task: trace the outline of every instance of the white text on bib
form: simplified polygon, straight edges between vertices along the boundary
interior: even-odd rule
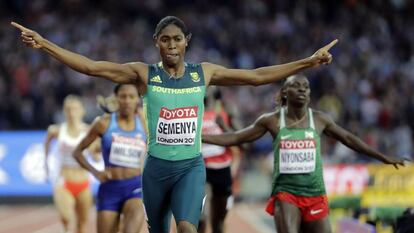
[[[140,166],[141,157],[145,152],[146,147],[146,143],[142,139],[141,137],[129,137],[118,135],[114,133],[112,135],[112,142],[110,154],[109,159],[110,163],[120,166],[134,168],[139,168]]]
[[[159,119],[157,125],[156,142],[161,144],[170,145],[193,145],[194,143],[197,131],[197,126],[198,108],[196,105],[191,107],[177,108],[173,109],[161,108]]]
[[[279,170],[281,174],[291,174],[310,173],[315,171],[316,157],[316,141],[312,139],[308,139],[304,140],[280,140]]]

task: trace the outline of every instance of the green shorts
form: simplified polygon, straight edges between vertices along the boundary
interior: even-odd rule
[[[197,228],[198,226],[205,194],[206,169],[201,155],[195,158],[178,161],[172,161],[160,159],[149,155],[147,158],[142,178],[143,184],[143,199],[148,220],[149,230],[150,233],[169,233],[171,214],[172,213],[177,223],[180,221],[186,221],[191,223]]]

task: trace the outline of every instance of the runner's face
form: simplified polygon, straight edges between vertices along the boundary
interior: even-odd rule
[[[300,77],[295,77],[288,85],[286,91],[287,98],[289,103],[295,103],[303,105],[308,104],[310,100],[310,91],[309,82],[306,77],[298,76]]]
[[[64,104],[64,113],[65,117],[68,122],[80,122],[84,116],[84,109],[82,105],[79,101],[75,100],[66,100]]]
[[[156,46],[159,50],[163,63],[169,66],[175,66],[181,62],[183,62],[187,44],[187,40],[184,34],[180,28],[173,24],[170,24],[164,28],[156,38]]]
[[[116,97],[118,101],[120,114],[124,115],[135,114],[135,112],[139,103],[139,98],[137,90],[135,86],[131,85],[122,85],[118,91]]]

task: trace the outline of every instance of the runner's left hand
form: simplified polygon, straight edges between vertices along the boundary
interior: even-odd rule
[[[399,159],[387,157],[386,161],[383,163],[388,164],[392,164],[396,169],[400,169],[399,168],[398,166],[402,166],[401,167],[405,166],[405,162],[407,161],[408,162],[412,161],[410,159],[406,158]]]

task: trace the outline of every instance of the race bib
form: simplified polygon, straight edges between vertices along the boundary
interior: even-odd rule
[[[281,174],[291,174],[310,173],[315,171],[316,159],[316,141],[312,139],[306,140],[284,140],[280,141],[279,166],[279,170]]]
[[[160,144],[171,145],[193,145],[194,143],[197,131],[197,125],[198,109],[197,105],[192,107],[188,107],[172,109],[162,108],[161,109],[157,126],[156,138],[156,142]]]
[[[208,158],[222,155],[226,150],[226,148],[221,146],[203,143],[202,146],[202,154],[204,158]],[[202,133],[208,135],[214,135],[223,133],[223,132],[219,126],[215,121],[215,119],[203,119],[203,122]]]
[[[146,144],[141,137],[127,137],[115,134],[112,134],[112,142],[110,154],[109,159],[110,163],[120,166],[132,168],[138,168],[142,165],[140,164],[141,156],[145,154]]]
[[[225,153],[226,149],[225,147],[209,144],[203,144],[202,147],[202,154],[204,158],[208,158],[212,157],[219,156]]]

